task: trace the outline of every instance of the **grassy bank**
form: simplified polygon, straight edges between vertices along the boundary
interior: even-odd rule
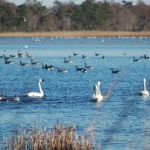
[[[30,33],[24,32],[2,32],[0,33],[0,37],[42,37],[44,36],[49,37],[47,36],[56,37],[117,37],[121,36],[130,37],[141,37],[143,36],[150,37],[150,31],[133,32],[118,31],[114,32],[116,31],[58,31],[54,32],[54,31],[52,32],[34,32]]]

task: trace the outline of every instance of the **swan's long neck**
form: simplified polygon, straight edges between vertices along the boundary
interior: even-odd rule
[[[148,90],[146,88],[146,81],[145,77],[143,81],[143,85],[144,91]]]
[[[101,92],[99,87],[100,85],[99,84],[97,85],[98,89],[98,94],[101,95]]]
[[[99,84],[95,84],[95,94],[97,95],[101,95],[101,92],[99,88]]]
[[[45,94],[44,93],[41,86],[41,82],[38,82],[39,90],[41,94]]]

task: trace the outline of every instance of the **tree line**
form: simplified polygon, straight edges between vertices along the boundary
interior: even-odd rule
[[[86,0],[80,4],[76,4],[73,2],[63,3],[59,1],[55,0],[53,7],[47,7],[42,5],[42,2],[35,0],[26,0],[25,3],[18,6],[5,0],[0,0],[0,32],[13,31],[11,32],[20,31],[26,32],[47,31],[63,31],[90,30],[116,31],[145,31],[150,30],[150,5],[146,5],[142,0],[139,1],[137,5],[133,5],[132,2],[123,0],[122,3],[117,3],[112,0],[110,1],[105,0],[102,2],[95,2],[95,0]]]

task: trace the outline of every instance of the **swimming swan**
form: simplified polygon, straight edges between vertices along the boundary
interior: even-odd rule
[[[143,82],[143,91],[140,91],[140,95],[145,96],[149,96],[149,93],[146,88],[146,79],[144,77]]]
[[[99,80],[97,83],[97,84],[94,85],[94,89],[93,89],[95,92],[95,94],[93,94],[92,99],[97,102],[101,102],[104,98],[104,96],[102,96],[99,88],[100,84],[101,84]]]
[[[30,92],[26,94],[26,96],[36,98],[42,98],[44,95],[44,93],[41,87],[42,80],[43,82],[44,80],[43,79],[39,79],[38,81],[38,85],[39,89],[40,92]]]

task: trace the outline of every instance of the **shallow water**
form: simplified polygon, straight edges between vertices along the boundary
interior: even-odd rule
[[[20,102],[12,102],[8,101],[0,103],[0,137],[9,135],[15,130],[19,130],[29,128],[36,125],[40,126],[45,126],[50,128],[58,122],[65,124],[75,124],[77,132],[82,133],[87,129],[93,131],[98,145],[105,149],[145,149],[150,147],[149,137],[150,131],[150,97],[144,98],[137,94],[142,90],[144,76],[147,80],[147,88],[150,92],[150,72],[149,68],[150,64],[150,59],[143,59],[139,62],[133,62],[133,57],[139,57],[145,54],[150,55],[150,38],[140,37],[142,38],[68,38],[63,38],[44,37],[40,38],[0,38],[0,55],[7,54],[5,55],[16,54],[20,49],[23,53],[27,52],[31,54],[34,60],[53,65],[57,67],[68,69],[68,73],[59,73],[57,70],[49,71],[42,69],[41,65],[37,66],[30,65],[25,67],[19,66],[19,60],[30,63],[30,58],[14,58],[15,63],[11,65],[5,65],[4,60],[0,58],[0,67],[1,71],[0,82],[0,92],[9,97],[14,95],[17,93],[20,97]],[[108,90],[112,90],[107,100],[101,103],[92,102],[91,99],[93,92],[93,86],[98,80],[101,81],[101,91],[104,95]],[[42,99],[37,99],[27,98],[24,96],[27,92],[34,91],[38,91],[37,82],[39,78],[44,78],[45,80],[42,85],[45,95]],[[85,62],[89,65],[94,66],[94,69],[88,71],[88,73],[80,73],[75,70],[75,64],[82,68]],[[67,57],[73,54],[73,52],[79,53],[80,56],[72,58],[73,63],[69,64],[64,63],[64,57]],[[122,70],[122,74],[112,74],[109,68],[116,68]],[[89,57],[86,59],[82,59],[81,54],[83,54]],[[96,57],[94,52],[101,53],[101,56]],[[24,48],[26,44],[29,48]],[[104,55],[104,59],[100,58]]]

